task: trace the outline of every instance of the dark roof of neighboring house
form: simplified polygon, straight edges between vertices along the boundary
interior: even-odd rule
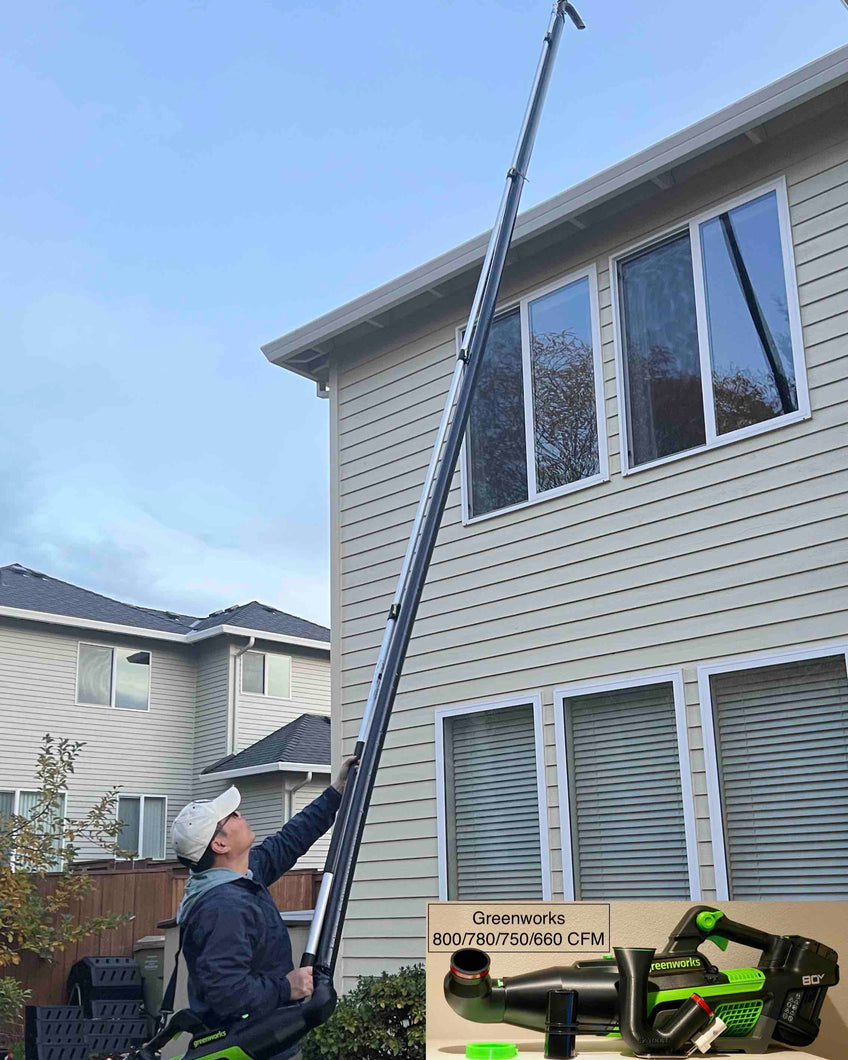
[[[128,604],[49,576],[16,563],[0,567],[0,606],[158,631],[187,634],[225,625],[305,639],[330,642],[330,629],[256,601],[230,607],[202,617]]]
[[[308,639],[329,641],[330,635],[329,629],[257,601],[252,601],[243,605],[238,605],[219,611],[214,612],[209,616],[198,621],[194,628],[200,630],[223,624],[267,631]]]
[[[238,753],[227,756],[202,770],[203,775],[277,763],[292,763],[329,766],[331,759],[330,736],[330,717],[304,714]]]

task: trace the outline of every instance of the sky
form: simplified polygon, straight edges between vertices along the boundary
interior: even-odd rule
[[[0,368],[0,565],[14,561],[128,602],[198,614],[255,598],[320,623],[329,620],[328,402],[316,399],[313,384],[267,363],[259,346],[487,229],[493,221],[551,8],[541,0],[433,0],[418,5],[358,0],[296,3],[279,0],[32,0],[6,8],[0,58]],[[575,0],[588,30],[566,27],[521,207],[532,206],[848,41],[848,9],[836,0],[713,0],[709,3]]]

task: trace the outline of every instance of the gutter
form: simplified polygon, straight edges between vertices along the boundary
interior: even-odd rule
[[[217,779],[226,779],[280,772],[303,772],[327,774],[331,774],[331,765],[327,763],[300,763],[279,761],[274,763],[223,770],[200,774],[198,778],[202,780]]]

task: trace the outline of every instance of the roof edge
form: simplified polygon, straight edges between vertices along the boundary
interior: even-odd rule
[[[242,767],[230,770],[213,771],[208,773],[204,771],[200,775],[200,779],[205,780],[212,778],[226,779],[278,772],[307,772],[327,774],[331,774],[331,763],[296,763],[279,761],[274,763]]]
[[[181,633],[160,630],[139,626],[133,626],[47,612],[17,608],[0,605],[0,616],[55,625],[163,640],[173,643],[192,644],[215,636],[230,635],[248,637],[301,647],[307,647],[330,651],[331,642],[308,639],[262,630],[223,624],[206,630]]]

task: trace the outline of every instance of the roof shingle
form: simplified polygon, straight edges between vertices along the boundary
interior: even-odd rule
[[[202,770],[202,774],[213,774],[233,770],[274,764],[279,762],[315,765],[326,765],[329,770],[331,760],[330,743],[330,717],[304,714],[236,754],[229,755]]]

